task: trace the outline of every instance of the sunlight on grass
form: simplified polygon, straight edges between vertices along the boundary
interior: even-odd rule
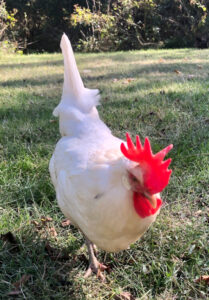
[[[59,137],[58,122],[51,114],[60,99],[63,81],[63,63],[61,54],[21,55],[0,56],[1,71],[0,76],[0,113],[2,124],[0,131],[0,234],[12,233],[16,240],[12,242],[3,236],[0,239],[0,299],[10,299],[8,293],[14,290],[13,283],[17,282],[23,275],[30,275],[22,287],[19,298],[26,299],[113,299],[125,290],[138,299],[207,299],[208,287],[203,283],[194,282],[199,276],[209,274],[208,255],[208,192],[209,172],[208,168],[209,156],[209,50],[179,49],[177,50],[154,50],[91,54],[77,54],[78,66],[85,84],[88,88],[99,88],[101,92],[101,103],[99,110],[101,117],[117,136],[123,138],[128,130],[132,135],[139,134],[142,139],[149,135],[155,153],[170,143],[175,144],[171,154],[173,161],[172,166],[173,172],[171,181],[163,194],[164,206],[156,222],[142,239],[125,251],[116,254],[100,252],[99,256],[113,271],[107,275],[107,283],[101,283],[94,276],[85,281],[83,276],[87,266],[86,252],[81,235],[72,226],[63,228],[61,223],[64,218],[57,205],[54,190],[50,181],[48,170],[48,162]],[[56,237],[51,234],[51,228],[55,228],[57,233]],[[45,216],[53,218],[47,223],[43,222]]]

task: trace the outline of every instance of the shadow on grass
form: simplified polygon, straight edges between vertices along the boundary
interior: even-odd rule
[[[156,80],[156,76],[159,76],[159,80],[163,80],[160,76],[167,73],[172,74],[176,76],[176,78],[182,78],[176,74],[176,70],[182,72],[184,76],[185,75],[191,75],[191,74],[192,73],[188,72],[188,69],[196,70],[198,74],[195,74],[196,78],[194,76],[193,80],[196,80],[198,75],[203,78],[209,79],[209,75],[208,71],[209,69],[209,65],[208,63],[204,64],[204,69],[207,73],[203,74],[203,70],[198,69],[198,68],[197,64],[191,63],[175,63],[171,64],[171,63],[167,64],[163,63],[165,64],[161,64],[139,65],[141,64],[130,66],[132,65],[128,65],[128,70],[125,69],[119,72],[108,72],[107,75],[91,76],[85,75],[84,78],[89,81],[95,81],[116,79],[120,79],[132,77],[140,77],[140,73],[142,75],[151,75],[150,82],[152,82],[153,78]],[[152,73],[156,73],[152,75],[151,76]],[[185,70],[185,74],[184,73]]]
[[[139,51],[138,50],[134,51],[120,52],[112,54],[111,54],[107,57],[113,60],[117,62],[117,61],[122,62],[130,61],[134,62],[139,61],[142,59],[162,59],[160,58],[166,59],[170,59],[173,61],[180,59],[184,59],[184,58],[188,60],[195,55],[197,59],[198,57],[199,50],[190,48],[190,49],[178,49],[173,50],[169,49],[162,49],[159,51],[154,50],[152,51],[149,50],[148,52],[144,51],[145,50]],[[207,61],[207,50],[205,50],[206,54],[205,53],[205,58]],[[201,53],[203,53],[202,50]]]
[[[117,283],[117,287],[128,289],[135,298],[146,290],[151,292],[154,298],[168,288],[168,280],[172,279],[171,286],[177,288],[181,294],[184,281],[190,281],[195,274],[193,266],[199,258],[198,252],[204,262],[207,257],[206,239],[199,234],[199,225],[203,235],[206,236],[206,233],[200,224],[194,227],[191,225],[182,229],[185,225],[175,225],[175,231],[168,216],[164,213],[155,225],[155,229],[152,228],[140,241],[132,245],[131,249],[114,254],[107,254],[104,262],[104,252],[99,251],[99,260],[111,267],[113,273],[107,276],[109,288],[106,283],[102,286],[95,276],[84,282],[83,277],[88,265],[87,257],[81,249],[83,243],[77,230],[73,226],[67,229],[61,229],[58,235],[62,236],[62,240],[56,240],[45,236],[49,230],[51,225],[45,225],[40,228],[36,223],[24,226],[18,229],[18,237],[14,236],[14,240],[11,244],[9,241],[3,242],[0,237],[1,252],[0,253],[0,261],[3,262],[1,270],[4,280],[0,281],[0,296],[4,299],[10,299],[7,293],[14,289],[13,283],[18,282],[23,275],[28,276],[28,280],[22,284],[19,296],[28,299],[58,299],[59,296],[63,299],[85,299],[86,295],[90,292],[88,288],[89,282],[91,288],[98,289],[98,294],[103,288],[106,292],[107,286],[110,291],[114,279]],[[188,253],[188,248],[194,240],[198,238],[203,240],[192,253]],[[198,289],[191,289],[191,296],[199,293]],[[72,234],[76,239],[67,239],[67,234]],[[55,229],[60,230],[59,225],[57,224]],[[176,273],[170,274],[169,270]],[[176,235],[180,237],[177,240]],[[65,240],[63,243],[63,236]]]
[[[197,76],[201,77],[200,80],[207,80],[209,77],[209,73],[203,74],[203,70],[198,70],[197,64],[189,63],[178,63],[178,64],[174,62],[173,64],[169,63],[170,64],[162,64],[138,65],[134,65],[132,69],[129,64],[129,67],[127,71],[125,70],[118,72],[110,72],[106,75],[90,76],[87,75],[83,76],[85,81],[94,81],[96,82],[104,80],[123,79],[131,77],[140,77],[146,75],[146,74],[150,76],[151,73],[157,73],[159,77],[164,74],[173,72],[175,74],[176,69],[183,72],[189,68],[196,70],[199,75],[195,74]],[[33,86],[42,85],[46,85],[52,83],[63,83],[63,76],[59,74],[52,74],[54,75],[40,76],[34,79],[30,79],[24,78],[20,80],[11,80],[0,82],[3,87],[11,87],[9,86],[20,87],[30,85],[35,85]],[[27,63],[20,65],[20,68],[26,67],[30,68],[32,64],[34,67],[38,66],[42,66],[42,63]],[[61,60],[56,62],[51,61],[48,63],[43,63],[43,65],[62,65],[63,61]],[[159,82],[156,78],[156,74],[154,74],[150,79],[151,82]],[[209,69],[209,64],[204,64],[204,69],[207,70]],[[9,66],[3,64],[3,68]],[[139,85],[139,87],[143,87]],[[16,65],[19,66],[19,64]],[[11,66],[14,67],[14,65]],[[188,71],[185,72],[188,73]]]
[[[58,83],[62,83],[63,81],[63,76],[58,74],[53,74],[55,75],[39,76],[35,79],[29,79],[25,78],[18,80],[11,80],[0,82],[0,86],[7,87],[27,87],[27,85],[38,86],[42,86],[50,84]]]
[[[20,93],[18,97],[21,102],[16,105],[18,106],[8,107],[3,107],[0,112],[0,117],[4,123],[2,130],[5,131],[6,136],[3,135],[3,138],[14,137],[14,135],[17,137],[19,142],[27,142],[35,144],[35,143],[43,141],[46,143],[50,141],[55,135],[55,140],[59,134],[58,123],[58,119],[54,120],[54,122],[49,122],[53,118],[52,114],[54,107],[58,104],[58,100],[48,99],[46,100],[42,97],[31,95],[28,93],[26,98],[22,101],[22,93]],[[27,101],[31,101],[29,105],[27,105]],[[36,103],[34,99],[38,100]]]
[[[76,275],[76,270],[81,269],[85,270],[88,266],[88,260],[84,254],[77,254],[78,250],[82,247],[83,241],[77,239],[71,240],[68,239],[67,246],[60,246],[47,238],[43,238],[40,232],[45,233],[48,227],[38,230],[30,226],[31,227],[26,227],[20,231],[21,237],[20,239],[14,236],[11,244],[10,241],[3,241],[0,235],[0,243],[1,247],[0,260],[4,262],[1,272],[5,274],[4,281],[0,282],[0,295],[1,299],[10,299],[8,293],[15,289],[13,283],[18,282],[23,275],[28,276],[28,280],[22,285],[19,296],[23,296],[29,299],[46,299],[45,297],[52,299],[54,294],[59,294],[66,295],[66,298],[61,299],[68,299],[67,296],[73,296],[69,299],[78,299],[79,295],[85,296],[81,286],[77,285],[74,279]],[[71,228],[71,232],[74,232],[75,230]],[[77,229],[76,232],[77,237],[78,235]]]
[[[82,53],[78,53],[78,59],[79,63],[85,63],[87,60],[86,56],[88,55],[88,64],[92,63],[93,66],[95,62],[95,57],[100,60],[105,60],[107,59],[112,61],[113,62],[120,62],[124,63],[135,62],[139,62],[145,59],[154,59],[154,60],[163,58],[164,59],[170,59],[173,61],[180,59],[184,59],[184,58],[188,60],[190,59],[192,54],[192,58],[194,57],[198,58],[199,52],[199,50],[195,49],[180,49],[176,50],[161,49],[160,51],[153,50],[153,51],[147,50],[149,51],[143,51],[145,50],[140,51],[136,50],[128,51],[111,52],[107,53],[90,53],[86,54]],[[204,59],[207,60],[207,50],[205,50],[206,53]],[[201,49],[201,56],[203,52]]]
[[[52,60],[48,59],[47,61],[39,62],[32,62],[18,63],[4,64],[0,64],[0,69],[5,69],[10,68],[14,69],[15,68],[25,69],[23,68],[32,68],[48,66],[61,66],[63,65],[63,61],[62,59],[58,60]]]

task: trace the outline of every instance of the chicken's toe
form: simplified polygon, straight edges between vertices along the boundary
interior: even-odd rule
[[[105,276],[102,272],[107,269],[107,265],[106,267],[105,265],[98,262],[99,261],[94,262],[96,261],[92,262],[91,262],[84,276],[84,278],[88,278],[92,273],[96,274],[97,278],[98,278],[102,281],[105,281]]]

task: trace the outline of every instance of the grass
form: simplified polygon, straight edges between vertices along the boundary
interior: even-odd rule
[[[173,172],[171,181],[163,195],[165,203],[156,222],[144,236],[127,250],[116,254],[106,254],[100,250],[99,258],[112,267],[112,272],[108,274],[106,283],[101,283],[94,277],[84,280],[83,276],[87,266],[86,252],[81,234],[71,226],[61,227],[64,218],[58,207],[48,171],[48,164],[55,145],[59,138],[58,123],[52,115],[52,110],[60,100],[63,78],[63,63],[61,54],[22,55],[0,55],[0,116],[2,124],[0,131],[0,235],[0,299],[7,299],[88,299],[123,299],[121,293],[126,291],[138,299],[209,299],[209,287],[203,282],[196,282],[196,278],[209,273],[208,230],[209,135],[209,50],[178,49],[180,50],[155,50],[97,54],[77,54],[77,62],[86,86],[100,89],[102,98],[99,109],[101,117],[117,136],[124,138],[126,130],[133,135],[138,134],[143,138],[149,135],[155,152],[170,143],[174,143],[174,149],[171,154]],[[22,275],[28,275],[24,280]]]

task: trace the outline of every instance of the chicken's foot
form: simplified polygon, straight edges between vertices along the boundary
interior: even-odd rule
[[[86,243],[89,255],[89,266],[84,276],[84,278],[85,278],[89,277],[92,273],[92,272],[96,274],[97,277],[103,281],[105,281],[105,275],[101,273],[106,269],[107,269],[107,266],[104,265],[99,262],[96,257],[96,247],[87,237],[86,239]]]

